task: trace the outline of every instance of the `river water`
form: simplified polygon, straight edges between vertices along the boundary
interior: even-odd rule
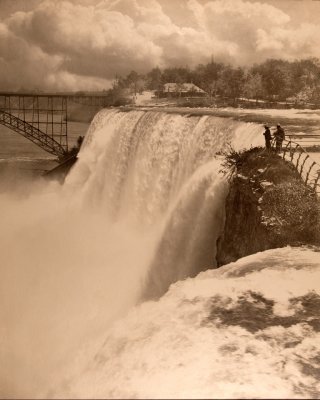
[[[21,183],[21,181],[28,181],[40,176],[45,172],[57,166],[56,157],[46,152],[27,139],[17,133],[2,125],[0,125],[0,183],[2,180],[2,190],[4,190],[4,181],[9,179],[13,185],[13,180],[15,180],[16,184]],[[89,124],[81,122],[70,122],[68,124],[68,140],[69,148],[76,145],[77,139],[79,135],[84,136],[88,130]],[[15,179],[12,178],[14,175]]]
[[[319,396],[319,349],[320,260],[318,251],[304,248],[275,249],[252,255],[215,271],[216,241],[223,231],[225,198],[228,192],[228,181],[221,172],[222,152],[230,145],[237,150],[263,144],[262,118],[236,115],[210,115],[194,110],[181,113],[141,110],[124,111],[102,110],[92,122],[80,152],[78,161],[63,184],[36,179],[37,171],[25,186],[25,175],[5,171],[6,183],[0,193],[0,266],[1,270],[0,291],[0,341],[0,397],[51,398],[306,398]],[[48,162],[46,156],[14,138],[7,139],[2,135],[2,158],[16,166],[37,154],[39,163]],[[287,117],[286,131],[290,125],[301,125],[301,115]],[[310,128],[310,114],[306,113],[303,130]],[[312,125],[315,131],[320,118],[312,115]]]

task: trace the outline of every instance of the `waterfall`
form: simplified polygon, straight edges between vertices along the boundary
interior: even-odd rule
[[[189,276],[195,276],[198,272],[215,266],[215,244],[223,228],[224,217],[223,206],[228,187],[224,178],[219,172],[221,168],[221,153],[231,146],[237,150],[262,143],[259,125],[211,116],[192,116],[150,111],[136,111],[124,112],[105,110],[97,115],[90,128],[76,167],[67,179],[66,186],[80,193],[80,198],[83,203],[106,208],[109,220],[125,220],[134,224],[137,229],[147,230],[155,226],[159,226],[159,232],[152,261],[149,267],[143,298],[157,297],[165,293],[171,283]]]
[[[215,266],[215,244],[223,228],[224,214],[224,201],[228,188],[221,170],[221,154],[229,143],[236,149],[262,144],[261,128],[257,124],[210,116],[179,115],[175,113],[136,111],[102,110],[93,121],[80,151],[78,161],[61,187],[58,183],[37,183],[25,193],[0,193],[0,240],[2,247],[0,254],[0,319],[6,322],[0,327],[1,333],[0,397],[35,397],[49,386],[56,376],[63,373],[65,362],[73,358],[81,345],[107,329],[112,321],[124,315],[140,300],[160,297],[175,282]]]
[[[231,119],[209,116],[188,116],[158,112],[131,111],[125,112],[103,110],[94,119],[79,155],[79,161],[67,180],[67,186],[75,186],[77,193],[83,203],[99,204],[104,203],[112,218],[128,216],[138,219],[140,224],[153,223],[164,215],[179,194],[180,189],[200,167],[213,159],[230,144],[236,149],[245,148],[262,142],[260,128],[257,124],[238,122]],[[218,171],[213,167],[213,174]]]

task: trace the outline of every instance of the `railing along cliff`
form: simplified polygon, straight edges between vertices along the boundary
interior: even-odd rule
[[[290,140],[284,140],[282,146],[282,158],[285,159],[293,164],[300,175],[304,182],[308,185],[320,196],[320,164],[313,160],[309,153],[303,148],[300,144]],[[275,148],[275,143],[273,143],[273,147]]]

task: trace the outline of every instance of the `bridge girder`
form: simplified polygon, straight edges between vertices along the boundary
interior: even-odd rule
[[[50,153],[59,157],[62,157],[66,152],[63,146],[52,138],[40,130],[28,123],[10,114],[0,110],[0,123],[5,126],[21,134],[25,137],[30,140],[34,143],[39,146],[44,150]]]
[[[28,93],[0,92],[0,123],[12,130],[22,135],[49,153],[60,157],[68,152],[68,101],[87,106],[92,106],[102,108],[107,105],[107,96],[101,95],[89,95],[82,93]]]

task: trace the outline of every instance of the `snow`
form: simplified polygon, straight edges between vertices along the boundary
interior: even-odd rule
[[[137,94],[135,98],[135,105],[147,105],[154,96],[154,91],[144,91],[140,94]]]
[[[245,109],[237,108],[239,109],[227,107],[227,108],[222,109],[237,114],[239,113],[244,114],[256,114],[275,117],[284,118],[297,119],[316,120],[320,120],[320,110],[300,109]]]

